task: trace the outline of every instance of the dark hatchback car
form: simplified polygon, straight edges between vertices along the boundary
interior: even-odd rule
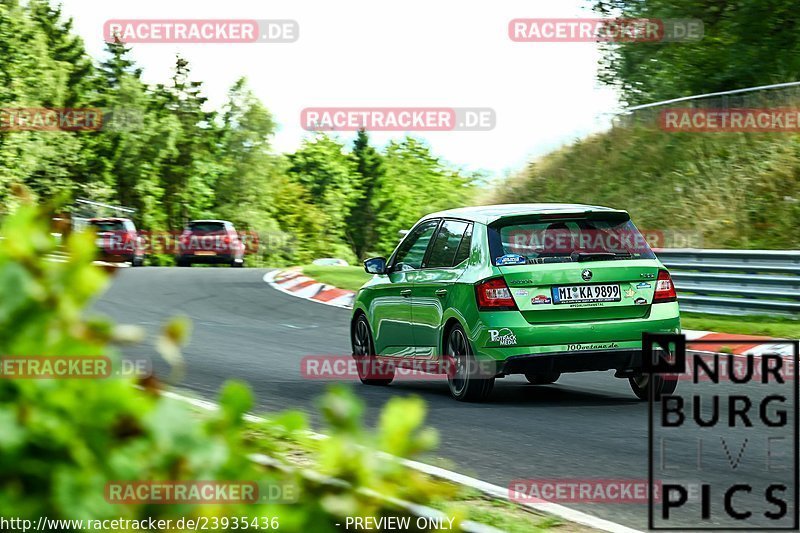
[[[135,266],[143,266],[145,258],[145,248],[144,243],[134,224],[130,219],[109,217],[107,218],[93,218],[88,220],[89,226],[95,229],[97,236],[96,243],[98,250],[98,260],[110,262],[128,262]]]
[[[176,264],[181,267],[187,267],[193,264],[225,264],[235,267],[244,267],[244,245],[232,223],[224,220],[196,220],[188,223],[177,244],[176,255]]]

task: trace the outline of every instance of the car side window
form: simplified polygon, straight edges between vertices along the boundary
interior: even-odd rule
[[[471,250],[471,240],[473,228],[473,224],[469,224],[466,229],[462,238],[455,257],[453,264],[458,265],[464,261],[469,257]]]
[[[438,232],[431,248],[431,252],[425,266],[427,268],[448,268],[457,264],[455,259],[465,232],[469,224],[466,222],[451,220],[446,220],[441,226]]]
[[[426,222],[418,227],[402,244],[395,255],[393,270],[400,271],[419,269],[421,267],[427,248],[439,222],[438,220],[434,220]]]

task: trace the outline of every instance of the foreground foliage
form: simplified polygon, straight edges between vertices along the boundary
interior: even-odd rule
[[[219,395],[220,410],[201,419],[184,404],[160,397],[151,378],[137,388],[132,377],[101,379],[0,379],[0,516],[36,519],[42,515],[54,519],[172,518],[206,516],[278,517],[281,531],[332,531],[345,515],[381,515],[391,511],[382,502],[362,493],[365,488],[384,495],[423,503],[445,491],[442,487],[392,461],[380,461],[372,450],[376,448],[398,456],[410,456],[433,448],[437,435],[421,427],[426,411],[421,399],[392,399],[387,405],[374,434],[364,430],[361,420],[363,407],[347,389],[335,389],[319,402],[329,438],[321,442],[311,468],[350,483],[346,485],[329,485],[289,470],[268,470],[248,460],[250,453],[278,451],[287,435],[302,435],[307,428],[305,416],[297,412],[278,413],[258,428],[263,435],[256,444],[250,438],[242,416],[254,405],[250,391],[241,383],[228,383]],[[74,233],[66,243],[67,262],[51,262],[45,257],[56,248],[37,209],[25,205],[2,223],[0,242],[0,356],[56,356],[107,355],[118,369],[121,343],[141,341],[141,332],[103,319],[84,319],[86,304],[109,282],[106,274],[91,264],[94,252],[91,235]],[[241,505],[123,505],[107,503],[103,494],[107,482],[125,480],[237,480],[296,488],[297,502]],[[174,363],[190,331],[187,322],[179,320],[166,325],[155,346]]]

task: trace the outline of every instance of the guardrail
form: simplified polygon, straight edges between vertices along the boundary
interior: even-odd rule
[[[800,251],[721,250],[681,249],[656,249],[657,256],[670,269],[677,291],[682,310],[718,314],[780,315],[800,318]]]

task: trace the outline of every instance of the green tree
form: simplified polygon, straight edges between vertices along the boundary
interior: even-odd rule
[[[53,42],[66,42],[63,32],[53,21],[53,15],[35,14],[41,6],[38,2],[22,5],[15,0],[0,2],[0,108],[63,107],[71,100],[83,101],[76,90],[70,90],[67,83],[76,68],[65,59],[83,49],[79,41],[72,41],[70,49],[50,48]],[[77,176],[84,175],[85,159],[82,150],[83,133],[50,131],[0,131],[0,201],[14,203],[7,194],[12,184],[26,184],[38,199],[73,194]],[[51,36],[45,30],[46,26],[52,30]]]
[[[26,185],[38,201],[59,197],[68,201],[78,196],[136,208],[135,220],[141,229],[179,229],[189,218],[227,218],[240,228],[264,233],[262,258],[277,262],[305,262],[320,256],[337,256],[353,261],[373,252],[387,252],[397,240],[397,231],[409,227],[420,215],[434,210],[471,202],[475,176],[463,176],[434,157],[427,146],[411,138],[390,144],[384,155],[369,144],[367,132],[359,132],[349,154],[339,140],[323,134],[306,139],[298,150],[285,156],[275,154],[271,143],[276,127],[273,117],[241,78],[234,84],[220,113],[208,109],[202,82],[192,79],[190,64],[177,56],[173,77],[165,84],[146,86],[125,42],[107,43],[105,57],[97,66],[87,54],[70,21],[47,0],[0,0],[0,107],[100,107],[104,112],[103,130],[98,132],[0,132],[0,213],[13,212],[17,202],[8,194],[14,184]]]
[[[285,222],[280,225],[276,220],[280,217],[277,198],[281,185],[280,174],[286,170],[282,159],[273,153],[271,145],[276,125],[270,112],[248,87],[245,78],[240,78],[231,88],[221,114],[221,122],[216,161],[219,175],[214,188],[215,196],[214,211],[222,218],[233,221],[239,231],[245,230],[259,234],[258,251],[261,259],[274,264],[279,264],[290,260],[289,240],[295,229]],[[288,203],[297,203],[297,199]]]
[[[330,222],[325,207],[314,203],[307,189],[285,173],[276,174],[274,185],[274,201],[271,211],[285,233],[292,236],[292,244],[290,253],[288,257],[289,261],[296,264],[308,263],[317,258],[331,256],[341,256],[339,252],[345,250],[346,246],[335,239],[329,232]]]
[[[439,210],[471,204],[474,197],[474,176],[464,176],[451,169],[431,153],[429,146],[418,140],[407,136],[401,141],[392,141],[387,148],[384,161],[385,167],[385,175],[377,185],[374,197],[374,207],[376,215],[377,245],[379,251],[385,254],[390,252],[400,239],[399,232],[410,228],[422,215]]]
[[[218,175],[218,167],[214,165],[215,145],[218,135],[214,120],[215,114],[205,109],[207,99],[202,93],[202,82],[190,80],[191,69],[188,61],[178,55],[170,85],[158,85],[154,96],[156,108],[161,110],[158,116],[164,121],[175,119],[178,130],[174,153],[166,160],[162,172],[162,183],[164,190],[164,204],[169,228],[180,228],[187,219],[211,215],[214,201],[214,188]]]
[[[357,177],[356,162],[352,156],[344,152],[344,147],[340,142],[324,134],[319,134],[313,138],[305,140],[300,148],[294,153],[288,156],[289,165],[288,170],[289,176],[308,193],[299,195],[322,209],[327,235],[326,241],[332,243],[343,243],[347,226],[348,217],[357,200],[359,194]],[[349,257],[352,253],[346,253],[347,246],[336,246],[332,244],[329,253],[345,254]]]
[[[276,158],[271,152],[271,140],[275,130],[275,124],[271,114],[246,85],[246,79],[238,80],[230,90],[221,117],[220,141],[219,152],[222,158],[219,178],[216,184],[216,210],[224,217],[244,226],[262,227],[268,220],[272,193],[271,178],[275,172]]]
[[[620,88],[624,102],[633,105],[677,97],[797,80],[800,76],[800,17],[797,13],[797,3],[791,0],[734,1],[729,0],[596,0],[593,8],[602,15],[630,18],[681,19],[695,18],[704,21],[704,36],[700,41],[652,43],[632,42],[605,45],[600,75],[601,82]]]
[[[130,49],[118,41],[106,44],[107,58],[100,64],[101,81],[95,104],[104,110],[104,127],[101,133],[90,138],[92,157],[91,175],[100,185],[111,189],[108,198],[102,197],[103,189],[88,191],[88,196],[135,208],[137,222],[148,228],[163,227],[166,215],[162,207],[163,189],[160,182],[160,175],[166,160],[176,155],[177,128],[174,120],[164,120],[156,114],[152,96],[141,79],[141,71],[128,56]]]
[[[376,243],[375,228],[375,214],[374,207],[376,186],[382,180],[385,173],[382,155],[370,145],[368,135],[364,129],[358,131],[357,136],[354,142],[352,154],[356,161],[357,199],[347,219],[347,237],[357,258],[361,260],[365,259],[367,254],[374,249]]]
[[[52,105],[63,105],[67,107],[77,107],[88,103],[88,98],[96,81],[95,74],[95,66],[86,51],[82,39],[73,33],[73,19],[64,19],[61,6],[52,7],[49,0],[29,0],[28,7],[32,20],[36,22],[45,34],[49,54],[58,65],[65,78],[61,80],[61,92],[58,102],[52,102]],[[48,101],[43,103],[48,106]]]

